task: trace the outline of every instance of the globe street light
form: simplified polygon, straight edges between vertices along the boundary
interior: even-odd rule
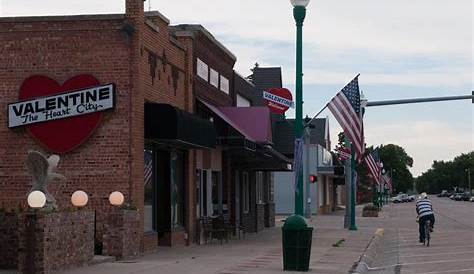
[[[124,196],[121,192],[117,191],[113,191],[109,196],[109,201],[111,205],[116,206],[121,206],[123,204],[124,200]]]
[[[37,190],[30,192],[27,198],[27,202],[30,207],[34,209],[38,209],[44,207],[46,203],[46,195],[41,191]]]
[[[79,208],[81,208],[87,205],[88,201],[88,197],[87,193],[81,190],[78,190],[73,193],[71,197],[71,203],[75,206]]]
[[[302,68],[302,28],[306,13],[306,7],[309,3],[310,0],[290,0],[293,7],[293,13],[297,28],[296,47],[296,78],[295,89],[296,93],[295,104],[295,138],[301,140],[303,134],[302,99],[302,75],[303,77]],[[297,185],[295,189],[295,214],[303,216],[304,204],[303,186],[302,165],[295,165],[299,168],[296,171]]]

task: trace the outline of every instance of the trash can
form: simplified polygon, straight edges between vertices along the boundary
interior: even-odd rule
[[[311,251],[312,235],[313,228],[307,226],[305,219],[301,216],[297,215],[290,215],[285,221],[285,223],[282,228],[283,263],[284,270],[293,271],[308,271]]]

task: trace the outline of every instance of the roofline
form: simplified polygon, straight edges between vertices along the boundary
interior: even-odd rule
[[[170,26],[170,28],[174,33],[177,37],[188,37],[195,38],[194,33],[195,32],[200,32],[203,34],[215,44],[231,58],[234,62],[237,60],[236,56],[219,41],[203,26],[199,24],[180,24],[178,25]]]
[[[235,70],[234,69],[234,74],[235,74],[244,80],[249,84],[253,86],[254,87],[256,87],[254,83],[250,82],[247,78],[243,76]]]
[[[80,21],[103,20],[123,20],[126,16],[123,14],[90,14],[86,15],[66,15],[44,16],[30,16],[24,17],[20,16],[16,17],[0,17],[0,22],[32,22],[55,21]]]
[[[0,17],[0,22],[32,22],[55,21],[82,21],[105,20],[125,20],[125,14],[83,14],[81,15],[64,15],[42,16],[27,16],[5,17]],[[158,11],[150,11],[144,13],[146,17],[158,17],[164,21],[168,24],[170,23],[170,20]]]
[[[145,17],[158,17],[164,21],[169,25],[170,23],[170,19],[168,18],[160,12],[156,10],[152,11],[149,11],[144,13],[145,15]]]

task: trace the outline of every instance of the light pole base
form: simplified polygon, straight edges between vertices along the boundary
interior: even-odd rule
[[[351,225],[349,229],[351,231],[357,231],[358,230],[356,226],[357,225]]]

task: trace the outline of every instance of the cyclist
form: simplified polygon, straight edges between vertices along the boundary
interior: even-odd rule
[[[426,221],[430,220],[431,224],[430,231],[433,231],[435,220],[432,204],[428,197],[428,196],[424,191],[421,195],[420,199],[417,201],[416,206],[416,211],[418,215],[419,229],[419,239],[420,243],[423,243],[425,239],[425,235],[424,226],[426,222]]]

